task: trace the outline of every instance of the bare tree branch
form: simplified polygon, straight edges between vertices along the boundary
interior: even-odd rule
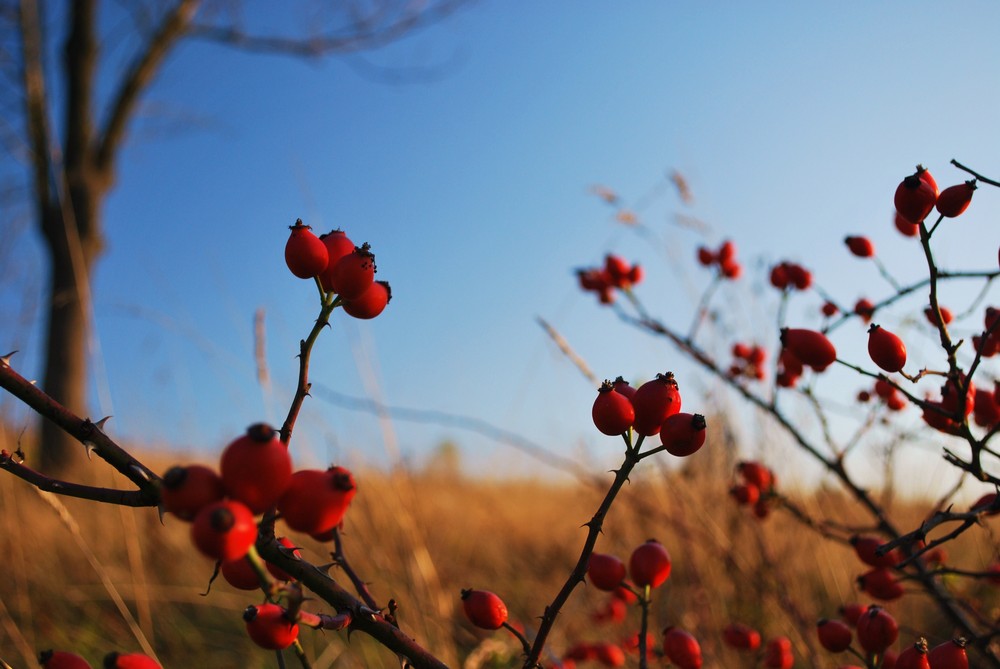
[[[148,86],[170,50],[189,28],[192,19],[199,6],[199,0],[181,0],[162,20],[158,28],[147,44],[146,48],[123,78],[119,89],[111,106],[111,111],[101,136],[97,154],[97,164],[100,170],[110,176],[113,172],[113,165],[117,150],[124,136],[126,126],[138,102],[140,96]]]
[[[46,97],[44,71],[42,64],[42,39],[37,0],[20,0],[20,30],[22,41],[22,66],[27,132],[34,157],[33,163],[34,171],[33,177],[36,201],[40,209],[39,214],[43,222],[49,218],[44,210],[50,201],[50,187],[49,176],[51,167],[48,141],[49,133],[49,122]]]

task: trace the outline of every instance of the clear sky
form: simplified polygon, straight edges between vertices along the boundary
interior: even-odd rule
[[[307,334],[319,306],[313,284],[293,277],[282,262],[287,226],[300,216],[318,232],[342,227],[356,242],[369,241],[395,297],[383,316],[363,324],[338,313],[317,347],[313,370],[317,396],[306,403],[295,439],[299,463],[387,461],[386,432],[374,416],[332,403],[328,392],[383,399],[389,405],[479,418],[603,470],[618,457],[619,443],[596,433],[589,418],[595,390],[552,345],[535,318],[549,320],[600,376],[641,380],[668,369],[678,373],[687,410],[712,412],[699,394],[714,385],[665,343],[629,330],[577,288],[572,270],[614,251],[648,268],[639,296],[663,319],[685,330],[709,274],[694,264],[694,247],[732,237],[748,272],[740,285],[714,298],[726,322],[773,346],[775,294],[759,285],[769,263],[787,257],[811,267],[821,287],[849,305],[864,294],[879,300],[891,291],[872,266],[849,256],[841,243],[846,234],[867,234],[900,280],[919,278],[924,267],[916,242],[902,238],[891,225],[892,191],[919,161],[931,168],[943,188],[965,178],[947,163],[953,158],[1000,178],[1000,140],[997,132],[1000,5],[994,2],[698,3],[482,2],[376,53],[311,62],[242,53],[191,41],[174,52],[146,98],[143,117],[134,125],[105,214],[108,246],[95,274],[94,415],[114,414],[109,430],[121,439],[214,453],[253,421],[281,422],[294,384],[298,340]],[[396,420],[390,428],[401,454],[418,462],[442,440],[455,440],[475,471],[547,473],[546,468],[495,441],[453,427]],[[995,269],[999,192],[985,187],[967,215],[938,234],[939,262],[952,268]],[[35,232],[5,220],[18,237],[2,294],[10,310],[39,295],[44,257]],[[26,376],[40,375],[38,325],[2,329]],[[928,332],[905,318],[923,309],[922,298],[884,319],[900,332],[911,328],[917,364],[935,364]],[[616,189],[626,205],[638,205],[646,237],[615,222],[611,209],[589,191],[595,183]],[[253,352],[253,317],[265,310],[270,391],[257,384]],[[853,322],[836,334],[837,346],[863,364],[864,330]],[[819,297],[800,296],[788,314],[793,323],[817,327]],[[817,390],[846,404],[863,383],[843,374]],[[696,201],[686,206],[665,179],[673,169],[687,177]],[[704,231],[677,224],[678,213],[705,222]],[[969,286],[954,297],[960,311],[975,297]],[[5,399],[1,405],[23,419],[24,412]],[[964,330],[981,327],[975,315]]]

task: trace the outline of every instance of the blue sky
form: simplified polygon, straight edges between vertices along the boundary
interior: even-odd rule
[[[687,409],[700,411],[712,383],[666,344],[629,330],[577,289],[572,270],[617,252],[648,269],[638,293],[653,313],[684,329],[709,275],[693,263],[695,246],[733,238],[748,272],[743,282],[715,298],[727,322],[773,345],[775,295],[759,285],[769,263],[787,257],[813,268],[819,285],[845,302],[890,294],[873,267],[848,256],[841,243],[846,234],[869,234],[884,261],[903,280],[919,278],[923,265],[916,243],[898,236],[891,223],[892,190],[919,161],[931,168],[943,188],[965,178],[947,163],[952,158],[1000,177],[995,113],[1000,105],[992,64],[1000,62],[1000,6],[989,2],[948,3],[520,3],[480,2],[376,53],[310,62],[241,53],[190,41],[175,51],[149,93],[121,160],[118,183],[105,208],[108,249],[95,274],[95,315],[100,348],[94,369],[94,415],[114,414],[113,433],[127,441],[213,453],[252,422],[282,420],[295,377],[297,346],[318,310],[315,288],[286,271],[282,254],[288,226],[300,217],[319,232],[341,227],[357,242],[370,241],[395,300],[379,319],[362,324],[339,313],[314,354],[313,381],[340,394],[381,398],[390,405],[472,416],[520,434],[601,470],[617,459],[618,443],[596,433],[588,417],[595,391],[552,345],[534,319],[540,315],[553,324],[601,377],[643,379],[669,369],[678,373]],[[295,443],[300,464],[387,461],[386,432],[374,417],[327,402],[319,389],[303,412]],[[390,427],[402,455],[418,461],[445,438],[457,441],[475,471],[546,473],[533,461],[494,441],[450,427],[397,421]],[[937,235],[939,262],[948,267],[995,269],[997,195],[985,187],[968,214]],[[3,287],[6,304],[37,294],[43,259],[36,235],[22,226],[13,280]],[[595,183],[616,189],[626,204],[646,202],[639,214],[652,239],[615,223],[611,210],[588,190]],[[270,391],[256,384],[252,318],[260,307],[266,314]],[[914,354],[933,364],[931,339],[907,318],[924,306],[913,302],[884,319],[902,332],[912,328]],[[40,374],[38,326],[13,333],[26,376]],[[818,384],[818,391],[845,403],[862,384],[842,373]],[[796,299],[788,318],[806,327],[819,325],[817,295]],[[834,341],[862,363],[866,336],[852,323]],[[686,175],[696,200],[685,206],[664,181],[671,169]],[[678,212],[708,223],[703,232],[676,224]],[[966,285],[953,298],[966,307],[975,292]],[[747,442],[750,453],[771,447]],[[401,76],[389,83],[375,71]]]

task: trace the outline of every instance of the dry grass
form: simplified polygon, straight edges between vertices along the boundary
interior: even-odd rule
[[[168,516],[162,525],[154,510],[127,510],[63,498],[64,516],[24,482],[4,474],[0,479],[0,551],[5,563],[0,587],[0,657],[16,667],[30,667],[38,648],[73,648],[96,664],[108,650],[138,650],[145,638],[166,667],[275,667],[274,655],[254,648],[244,636],[240,612],[259,597],[232,589],[220,579],[204,597],[213,566],[190,547],[187,525]],[[452,666],[482,662],[488,666],[517,665],[518,649],[504,633],[479,633],[464,623],[458,593],[464,586],[494,590],[506,600],[513,618],[530,630],[575,563],[590,519],[605,491],[592,484],[558,485],[537,481],[495,481],[440,474],[356,472],[360,488],[346,526],[347,555],[380,600],[397,599],[402,627]],[[652,630],[676,623],[699,635],[709,667],[750,667],[752,662],[721,645],[719,629],[732,620],[759,627],[765,636],[787,634],[795,644],[799,667],[833,667],[845,663],[814,649],[814,622],[849,601],[869,601],[856,591],[852,580],[864,570],[846,546],[819,539],[780,510],[761,523],[727,498],[729,462],[721,448],[678,473],[643,463],[610,515],[597,549],[624,557],[650,536],[658,538],[672,554],[675,571],[656,597]],[[638,611],[630,611],[626,622],[601,626],[591,619],[607,595],[581,586],[569,601],[549,645],[556,652],[579,640],[621,639],[638,628]],[[397,659],[361,635],[303,632],[303,642],[316,667],[394,667]],[[935,639],[952,633],[921,594],[887,606],[907,630],[919,630]],[[967,533],[950,550],[953,565],[977,570],[994,559],[996,544],[988,528]],[[827,492],[797,500],[813,514],[860,522],[862,516],[847,500]],[[995,609],[998,596],[981,585],[955,582],[955,591]],[[319,563],[328,560],[325,547],[302,538],[304,557]],[[926,510],[913,503],[897,512],[915,524]],[[108,485],[110,476],[96,463],[91,475]],[[174,463],[152,455],[162,470]],[[120,594],[125,610],[114,604]]]

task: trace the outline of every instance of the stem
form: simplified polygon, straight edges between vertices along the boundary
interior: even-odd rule
[[[627,449],[623,463],[615,473],[615,478],[596,513],[586,525],[589,530],[579,558],[572,572],[550,605],[546,607],[533,645],[523,665],[524,669],[533,669],[538,666],[538,661],[549,634],[561,609],[577,585],[583,582],[589,561],[594,549],[598,536],[601,532],[604,520],[617,495],[628,478],[630,473],[639,460],[637,444],[636,449]]]
[[[308,378],[309,363],[312,349],[322,330],[329,325],[329,318],[334,308],[338,305],[338,301],[329,296],[325,296],[321,302],[321,309],[314,325],[307,338],[300,342],[299,369],[297,388],[285,420],[280,431],[281,440],[285,445],[289,444],[297,417],[305,398],[309,395],[310,385]]]
[[[647,583],[640,598],[641,612],[641,626],[639,636],[640,653],[639,660],[639,669],[647,669],[647,647],[648,623],[651,588]]]

